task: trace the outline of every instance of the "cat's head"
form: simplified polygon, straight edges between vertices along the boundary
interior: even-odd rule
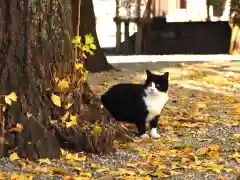
[[[152,73],[148,70],[146,70],[147,80],[146,78],[145,85],[145,90],[149,92],[149,93],[160,92],[165,92],[165,94],[168,90],[168,85],[169,72],[165,72],[164,74],[160,75],[154,74]]]

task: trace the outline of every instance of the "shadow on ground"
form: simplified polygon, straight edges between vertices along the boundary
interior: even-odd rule
[[[145,141],[137,139],[132,143],[120,145],[118,148],[138,156],[140,159],[129,162],[125,165],[120,165],[121,159],[117,160],[122,171],[129,171],[128,175],[121,175],[121,177],[127,179],[136,178],[149,179],[153,176],[157,179],[165,178],[168,180],[181,180],[192,179],[197,180],[202,179],[209,180],[216,179],[237,180],[239,176],[240,165],[239,160],[239,130],[240,126],[239,122],[240,112],[240,62],[222,61],[206,62],[198,63],[191,62],[185,63],[181,62],[170,62],[119,64],[114,64],[114,66],[122,70],[118,72],[112,71],[94,74],[90,74],[88,78],[91,87],[96,94],[100,95],[110,87],[115,84],[124,82],[139,83],[144,82],[146,68],[157,73],[170,72],[170,86],[169,93],[170,99],[161,116],[159,124],[161,138],[157,140],[150,139]],[[185,151],[173,149],[176,147],[183,147]],[[126,125],[129,128],[134,129],[134,127]],[[138,171],[141,171],[140,175]]]

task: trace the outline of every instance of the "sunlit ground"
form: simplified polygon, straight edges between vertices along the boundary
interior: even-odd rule
[[[136,130],[135,126],[124,123],[124,126],[129,130],[127,134],[133,139],[133,142],[122,144],[119,141],[114,143],[116,149],[116,153],[104,154],[86,154],[82,152],[75,154],[68,152],[62,152],[63,157],[59,160],[40,159],[38,163],[27,163],[23,160],[19,160],[12,162],[7,159],[1,159],[0,167],[2,171],[0,174],[0,179],[6,179],[4,173],[9,171],[10,164],[20,162],[19,166],[14,166],[14,171],[23,172],[21,177],[25,179],[29,176],[38,176],[37,179],[58,179],[71,180],[75,179],[88,180],[96,179],[107,180],[119,179],[130,180],[156,180],[160,179],[173,180],[239,180],[240,172],[240,67],[240,61],[201,61],[196,62],[184,61],[190,56],[182,56],[176,61],[145,62],[139,63],[127,63],[126,59],[130,59],[137,62],[140,58],[136,56],[129,56],[122,59],[126,63],[113,63],[114,66],[123,71],[112,71],[93,74],[89,74],[88,79],[89,85],[96,95],[100,95],[113,85],[119,83],[127,82],[134,83],[142,83],[146,77],[145,70],[148,69],[156,73],[170,72],[169,101],[162,112],[159,123],[159,127],[160,139],[141,139],[133,136],[132,132]],[[20,177],[13,172],[11,179],[19,179]],[[144,56],[144,58],[153,59],[152,56]],[[215,56],[223,59],[228,56]],[[169,60],[177,56],[168,56]],[[16,157],[10,157],[10,159],[16,159]],[[204,58],[208,56],[200,56]]]
[[[157,179],[165,177],[169,179],[226,179],[237,179],[240,172],[240,156],[239,152],[240,130],[240,61],[223,61],[228,56],[214,56],[222,60],[218,61],[178,62],[156,62],[134,63],[127,63],[125,56],[122,60],[122,64],[114,63],[114,66],[123,70],[122,72],[113,72],[101,73],[89,76],[89,81],[93,89],[97,94],[101,94],[114,84],[125,82],[137,83],[145,81],[145,72],[146,67],[156,73],[161,73],[166,71],[170,71],[170,87],[169,92],[170,100],[165,109],[160,119],[159,123],[161,136],[160,140],[145,140],[135,139],[134,143],[118,145],[119,148],[131,152],[141,158],[141,160],[135,160],[123,166],[117,176],[127,179],[148,179],[153,176]],[[181,56],[177,61],[188,59],[188,56]],[[135,61],[139,60],[138,58],[129,56],[128,59]],[[146,56],[142,59],[154,59],[150,56]],[[125,125],[131,129],[132,126]],[[172,60],[177,57],[172,56]],[[206,55],[201,57],[206,59]],[[166,57],[171,59],[171,56]]]

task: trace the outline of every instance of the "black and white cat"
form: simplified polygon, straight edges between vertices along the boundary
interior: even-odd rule
[[[162,75],[153,74],[148,70],[146,70],[147,79],[144,84],[118,84],[110,88],[106,93],[101,96],[101,101],[103,105],[117,121],[123,121],[136,124],[140,138],[148,138],[149,136],[146,132],[146,122],[149,122],[150,128],[150,136],[154,138],[159,138],[160,136],[157,131],[157,126],[159,117],[161,112],[168,100],[168,81],[169,73],[167,72]]]

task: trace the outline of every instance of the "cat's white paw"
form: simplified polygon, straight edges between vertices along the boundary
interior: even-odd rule
[[[157,128],[152,128],[150,134],[152,138],[160,138],[161,137],[157,132]]]
[[[155,133],[150,135],[152,136],[150,137],[155,138],[160,138],[161,136],[157,133]]]
[[[149,138],[149,135],[145,133],[146,134],[141,135],[140,138]]]

